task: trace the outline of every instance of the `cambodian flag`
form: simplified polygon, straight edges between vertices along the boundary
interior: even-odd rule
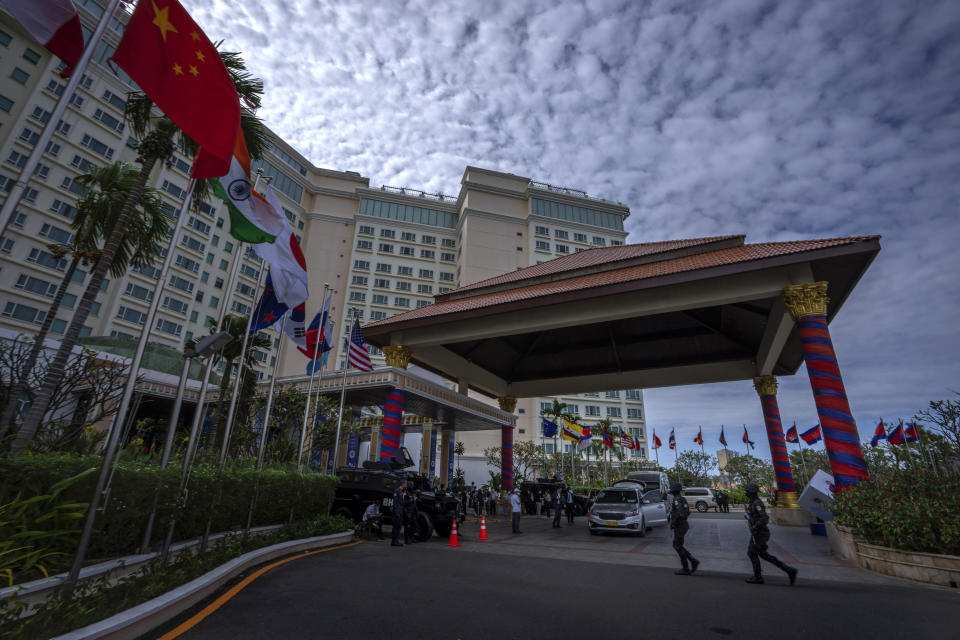
[[[697,435],[693,440],[696,444],[703,445],[702,431],[702,427],[701,427]]]
[[[819,424],[806,431],[801,433],[800,436],[807,444],[811,446],[822,439],[821,429]]]
[[[881,419],[875,429],[875,433],[871,440],[871,447],[877,447],[880,440],[888,438],[885,429],[885,425]]]
[[[917,423],[908,423],[906,427],[903,431],[905,440],[909,443],[916,442],[919,440],[919,429]]]
[[[744,433],[742,437],[742,441],[747,444],[753,449],[755,448],[755,443],[749,439],[749,437],[747,429],[744,424]]]
[[[786,433],[785,438],[786,442],[791,443],[799,443],[799,439],[797,429],[795,421],[793,425]]]
[[[904,438],[902,422],[890,432],[887,439],[890,444],[897,445],[901,445],[905,442]]]
[[[719,441],[724,447],[727,447],[727,443],[724,432],[724,428],[722,424],[721,428],[721,432],[720,436]]]
[[[675,438],[674,429],[671,429],[671,432],[669,437],[668,442],[669,449],[674,450],[676,447],[676,442]]]
[[[614,441],[612,437],[606,429],[602,427],[602,433],[603,443],[605,447],[614,448]]]

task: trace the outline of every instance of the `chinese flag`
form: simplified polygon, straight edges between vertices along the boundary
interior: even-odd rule
[[[128,74],[163,112],[184,132],[197,143],[214,162],[205,162],[203,173],[193,172],[196,178],[220,177],[228,172],[240,121],[239,97],[227,70],[213,45],[177,0],[140,0],[126,27],[125,32],[112,60]]]

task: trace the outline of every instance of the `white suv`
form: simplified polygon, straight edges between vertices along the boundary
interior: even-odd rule
[[[686,499],[691,509],[695,509],[699,512],[703,513],[712,508],[714,511],[718,511],[718,507],[716,498],[710,488],[702,487],[686,487],[682,489],[682,494]]]

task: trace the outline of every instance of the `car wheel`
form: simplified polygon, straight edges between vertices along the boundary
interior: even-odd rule
[[[417,533],[415,537],[417,541],[424,542],[429,540],[433,533],[434,528],[432,520],[428,514],[422,511],[418,511],[416,515],[417,521]]]
[[[641,524],[640,522],[639,530],[637,533],[637,537],[645,537],[647,528],[646,529],[645,519],[641,519]]]
[[[706,503],[702,501],[700,501],[696,503],[696,510],[701,513],[703,513],[707,512],[708,508]]]

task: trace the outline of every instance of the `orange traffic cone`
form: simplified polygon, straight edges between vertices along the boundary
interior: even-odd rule
[[[479,541],[488,540],[487,535],[487,530],[485,524],[485,516],[481,516],[481,520],[480,529],[479,535],[477,539]]]
[[[453,527],[451,533],[449,541],[446,546],[451,547],[459,547],[458,538],[456,518],[453,522]]]

